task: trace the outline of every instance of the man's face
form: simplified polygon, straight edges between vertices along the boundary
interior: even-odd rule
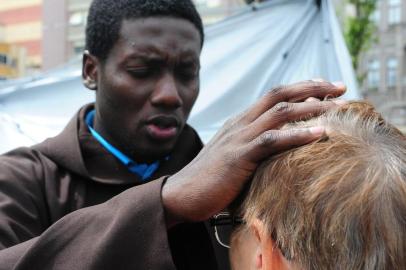
[[[199,78],[201,42],[199,32],[193,24],[186,20],[168,17],[150,17],[134,20],[124,20],[121,27],[120,36],[104,63],[99,64],[97,71],[97,83],[95,128],[111,143],[138,161],[152,161],[168,155],[173,148],[185,124],[199,91]]]

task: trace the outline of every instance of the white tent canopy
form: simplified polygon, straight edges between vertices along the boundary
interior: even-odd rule
[[[322,78],[332,81],[344,81],[349,89],[345,97],[349,99],[359,99],[359,95],[349,55],[342,36],[332,4],[327,0],[322,1],[321,8],[316,5],[314,0],[272,0],[253,7],[248,7],[239,14],[219,23],[206,28],[206,39],[201,58],[201,92],[193,110],[189,122],[198,130],[204,141],[208,141],[226,119],[246,108],[270,89],[278,85],[292,83],[313,78]],[[59,133],[79,107],[94,100],[94,93],[84,88],[81,82],[80,60],[76,60],[64,67],[35,78],[30,78],[5,84],[0,91],[0,138],[2,142],[0,152],[4,152],[18,146],[34,144]]]

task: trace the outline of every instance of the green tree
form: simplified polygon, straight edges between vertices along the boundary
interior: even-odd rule
[[[352,62],[355,69],[357,70],[360,56],[362,52],[369,48],[373,40],[376,27],[374,23],[371,19],[371,16],[374,11],[376,7],[377,0],[349,0],[348,2],[354,5],[355,9],[356,15],[355,17],[348,17],[346,23],[345,37],[348,48],[352,58]]]

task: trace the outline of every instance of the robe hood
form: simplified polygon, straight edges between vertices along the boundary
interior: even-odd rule
[[[90,110],[94,109],[94,103],[83,106],[70,121],[61,133],[54,137],[50,138],[39,144],[32,147],[65,169],[85,178],[89,178],[94,181],[106,184],[133,184],[134,181],[143,183],[141,178],[127,170],[122,170],[123,164],[106,150],[90,133],[85,122],[85,116]],[[157,171],[152,175],[151,179],[155,179],[172,173],[179,170],[188,164],[198,153],[203,145],[196,131],[186,124],[172,152],[169,160],[162,163]],[[98,164],[97,168],[92,164]],[[105,166],[100,166],[100,164],[105,164]]]

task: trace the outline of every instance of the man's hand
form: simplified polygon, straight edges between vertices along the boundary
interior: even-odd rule
[[[341,103],[336,101],[318,101],[330,97],[337,97],[342,95],[346,89],[343,84],[333,84],[321,81],[306,81],[299,83],[274,89],[267,94],[246,111],[228,121],[192,162],[176,174],[169,178],[163,187],[162,197],[167,216],[167,225],[170,227],[180,222],[189,221],[193,222],[205,220],[228,206],[238,195],[261,161],[273,154],[311,142],[320,138],[324,132],[324,127],[295,130],[278,130],[286,123],[318,115]]]

